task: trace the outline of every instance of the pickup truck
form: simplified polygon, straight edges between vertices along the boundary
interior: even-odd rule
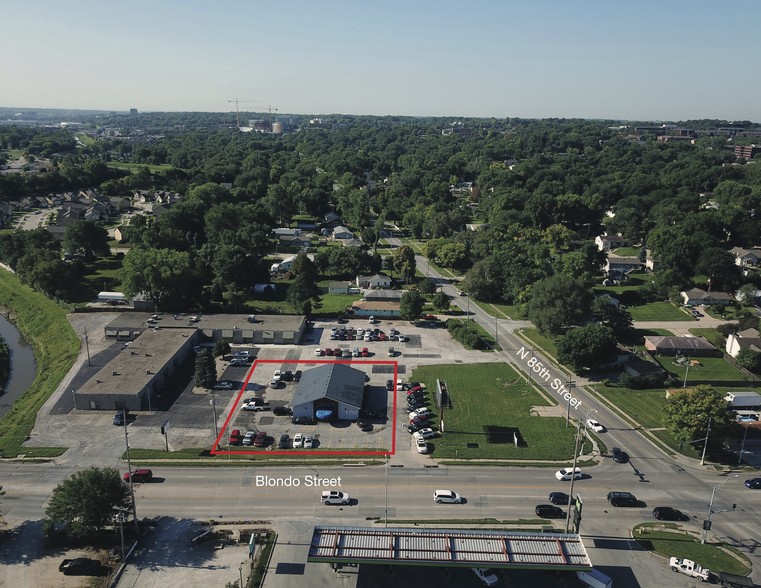
[[[691,560],[671,557],[669,563],[670,567],[672,571],[681,573],[694,578],[698,578],[702,581],[708,581],[710,576],[710,571]]]
[[[327,505],[334,504],[348,505],[351,501],[350,496],[346,493],[339,491],[333,490],[331,491],[323,491],[321,497],[321,502]]]

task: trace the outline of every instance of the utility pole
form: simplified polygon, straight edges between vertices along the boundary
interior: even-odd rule
[[[89,340],[86,326],[84,329],[84,338],[86,346],[86,349],[88,361],[88,367],[91,366],[91,361],[89,349]]]
[[[704,440],[704,445],[701,458],[700,465],[703,466],[704,464],[707,446],[710,433],[710,430],[712,415],[709,417],[707,429],[706,436]]]
[[[739,477],[736,473],[735,475],[727,479],[718,486],[714,486],[711,497],[708,510],[707,519],[703,523],[703,534],[701,540],[701,544],[705,544],[707,539],[707,534],[711,527],[711,515],[721,512],[728,512],[736,509],[736,503],[732,508],[718,511],[713,511],[713,504],[716,492],[722,488],[727,482],[734,478]]]
[[[133,485],[131,464],[127,428],[127,418],[126,409],[122,409],[122,413],[124,426],[124,431],[126,450],[128,469],[132,511],[136,530],[136,532],[139,532],[139,527],[136,510],[136,504]]]
[[[577,465],[579,437],[579,429],[578,426],[575,436],[573,465],[571,472],[571,483],[570,485],[568,511],[566,519],[565,533],[569,533],[569,528],[571,517],[571,504],[573,500],[573,494],[575,478],[575,472]]]

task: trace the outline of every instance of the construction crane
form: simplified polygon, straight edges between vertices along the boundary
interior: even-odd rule
[[[235,103],[236,107],[236,117],[237,127],[240,128],[240,120],[239,107],[239,103],[251,103],[260,102],[260,100],[241,100],[237,99],[229,100],[228,99],[228,103]]]

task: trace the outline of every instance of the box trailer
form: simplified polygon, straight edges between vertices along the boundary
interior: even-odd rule
[[[753,391],[741,391],[737,392],[729,393],[724,398],[730,403],[730,407],[734,410],[756,408],[761,407],[761,395]]]
[[[611,578],[610,578],[600,571],[593,568],[591,570],[585,571],[576,571],[577,577],[585,586],[591,588],[612,588],[613,582]]]

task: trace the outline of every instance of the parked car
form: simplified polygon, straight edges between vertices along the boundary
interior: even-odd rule
[[[305,435],[303,444],[304,448],[312,448],[314,443],[313,437],[311,436],[306,436]]]
[[[334,356],[337,357],[341,357],[342,355],[342,350],[339,348],[335,348],[334,351]]]
[[[119,411],[114,414],[112,421],[112,425],[122,426],[128,423],[129,419],[129,413],[126,411]]]
[[[304,440],[304,436],[300,433],[298,433],[294,436],[293,441],[293,448],[302,448],[303,446]]]
[[[420,416],[424,416],[428,417],[432,414],[430,409],[426,407],[421,407],[412,412],[409,416],[410,420],[416,417]]]
[[[288,433],[284,433],[280,435],[278,446],[279,449],[285,449],[290,448],[291,444],[291,442]]]
[[[549,501],[553,504],[560,505],[565,505],[569,504],[569,495],[563,492],[551,492],[548,497]]]
[[[369,354],[369,349],[366,347],[364,347],[361,352],[362,357],[369,357],[370,353]]]
[[[744,482],[745,486],[750,489],[761,489],[761,478],[751,478],[753,479],[749,479]]]
[[[582,473],[581,468],[577,467],[575,469],[565,468],[558,470],[555,474],[556,479],[560,481],[570,481],[572,477],[577,480],[582,478]]]
[[[439,489],[434,491],[433,498],[436,503],[451,503],[458,504],[462,503],[463,499],[461,495],[452,490],[444,489]]]
[[[670,507],[657,507],[653,509],[653,515],[657,520],[678,521],[683,521],[689,519],[682,512],[674,508]]]
[[[366,421],[361,420],[356,422],[361,431],[366,432],[373,430],[373,425],[370,423]]]
[[[423,428],[427,428],[427,424],[421,424],[411,424],[407,426],[407,432],[411,434],[423,429]]]
[[[281,372],[281,380],[282,380],[286,382],[293,381],[294,377],[294,375],[292,371],[288,370]]]
[[[557,506],[546,504],[542,504],[535,507],[535,512],[538,517],[543,518],[565,518],[566,514],[562,509]]]
[[[394,389],[394,382],[392,379],[388,379],[386,383],[386,390],[389,391],[393,391]]]
[[[439,319],[437,316],[429,314],[426,314],[419,317],[423,320],[434,321],[438,321]]]
[[[325,355],[328,356],[334,356],[334,352],[333,348],[326,348],[324,351]]]
[[[101,574],[102,567],[100,562],[91,558],[79,557],[80,558],[64,559],[59,565],[59,571],[66,575],[81,575],[85,576]]]
[[[637,498],[632,494],[628,492],[609,492],[607,495],[607,499],[612,506],[637,506],[638,502]]]
[[[416,440],[416,444],[417,452],[421,454],[425,454],[428,453],[428,446],[425,440],[421,438],[417,438]]]
[[[150,481],[152,479],[153,475],[151,470],[146,468],[140,468],[132,471],[132,482],[137,483],[141,483]],[[130,472],[125,472],[122,479],[126,482],[129,482],[130,478]]]
[[[430,428],[424,428],[413,433],[413,437],[420,439],[427,439],[435,437],[436,433]]]
[[[351,500],[350,496],[346,493],[341,491],[333,490],[327,490],[322,492],[321,497],[321,502],[327,505],[335,504],[346,505],[350,504]]]
[[[628,454],[623,451],[617,447],[613,447],[611,451],[612,457],[615,463],[624,463],[628,462],[629,458]]]
[[[353,357],[352,356],[352,351],[348,348],[347,348],[342,351],[342,357],[347,358]]]
[[[246,350],[241,350],[243,351],[238,351],[234,353],[233,353],[232,357],[235,358],[242,358],[246,359],[250,357],[250,352]]]
[[[235,386],[233,382],[228,380],[222,380],[217,383],[214,387],[215,390],[232,390]]]
[[[264,404],[260,399],[251,399],[253,400],[242,405],[242,411],[254,412],[265,411],[270,408]]]
[[[302,371],[300,370],[296,370],[293,375],[293,378],[295,382],[299,382],[302,376]]]
[[[303,425],[311,425],[315,422],[313,418],[302,416],[294,416],[291,420],[292,424]]]
[[[242,437],[241,433],[239,429],[234,429],[230,432],[228,443],[231,445],[239,445],[242,441]]]
[[[422,427],[422,428],[426,427],[430,425],[428,416],[417,416],[410,419],[409,424],[412,425],[418,425]]]
[[[320,357],[324,355],[323,349],[319,348],[316,348],[314,353],[316,357],[317,356],[321,356]]]
[[[597,420],[593,419],[588,419],[586,422],[587,427],[591,429],[596,432],[600,433],[604,431],[605,429]]]
[[[389,347],[387,353],[388,357],[394,357],[395,355],[395,351],[394,347]]]
[[[290,407],[284,406],[276,406],[273,410],[273,414],[276,416],[289,416],[292,414],[292,410]]]
[[[247,431],[243,437],[242,441],[242,445],[247,446],[248,446],[252,445],[257,434],[255,431]]]
[[[267,433],[262,431],[256,435],[256,436],[252,444],[256,447],[264,447],[267,443]]]
[[[492,569],[488,568],[471,568],[471,571],[487,586],[493,586],[497,584],[499,580],[495,573]]]
[[[230,361],[229,366],[232,367],[245,367],[247,366],[247,362],[245,359],[241,358],[235,358]]]

